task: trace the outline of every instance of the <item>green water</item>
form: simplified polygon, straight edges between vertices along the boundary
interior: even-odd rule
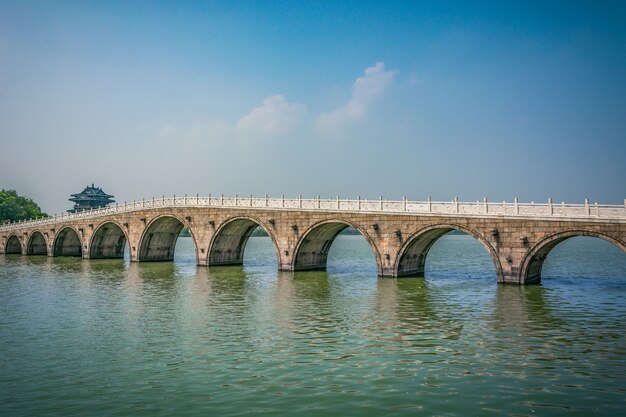
[[[626,416],[626,254],[605,242],[588,238],[575,238],[558,246],[545,263],[543,285],[524,287],[497,285],[493,265],[483,248],[469,236],[445,236],[431,249],[424,278],[400,279],[378,278],[372,253],[361,236],[340,236],[332,247],[328,272],[277,273],[276,258],[268,238],[250,238],[244,267],[196,268],[191,240],[180,238],[174,263],[135,263],[119,260],[0,256],[0,416],[167,416],[178,415],[253,416],[501,416]]]

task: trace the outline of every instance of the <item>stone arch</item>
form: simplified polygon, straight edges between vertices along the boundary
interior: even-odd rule
[[[47,245],[47,241],[42,232],[38,231],[33,231],[30,235],[28,239],[27,248],[27,255],[47,255],[48,253]]]
[[[328,254],[332,244],[341,231],[349,227],[356,229],[366,240],[370,246],[374,255],[377,267],[378,275],[382,275],[382,264],[378,248],[374,242],[366,232],[359,226],[349,221],[342,219],[336,219],[319,222],[311,226],[299,239],[295,249],[292,264],[292,270],[326,270]]]
[[[603,233],[595,231],[580,229],[576,229],[555,233],[545,237],[530,249],[522,261],[520,269],[520,282],[526,284],[539,283],[541,280],[541,273],[545,259],[550,252],[560,243],[570,238],[578,236],[586,236],[600,238],[609,242],[620,248],[626,253],[626,243],[619,239]]]
[[[180,233],[185,226],[189,231],[196,249],[196,261],[198,260],[197,247],[197,242],[193,230],[186,221],[172,214],[168,214],[155,217],[146,227],[139,241],[138,261],[172,261],[174,256],[175,247]]]
[[[90,245],[90,250],[89,254],[91,259],[104,259],[123,258],[125,245],[129,242],[128,236],[121,225],[114,221],[104,221],[96,228],[91,238]]]
[[[451,224],[436,224],[421,229],[408,238],[402,247],[396,259],[396,263],[394,267],[394,276],[398,277],[423,275],[427,255],[434,243],[440,238],[451,231],[456,230],[463,232],[475,238],[487,250],[493,261],[497,277],[500,283],[503,279],[503,270],[496,250],[479,232],[460,225],[449,223]]]
[[[21,254],[22,252],[22,246],[20,241],[17,235],[13,234],[11,234],[7,239],[5,243],[5,254]]]
[[[227,220],[222,223],[214,235],[210,243],[207,261],[207,266],[228,265],[242,265],[245,247],[250,236],[257,227],[262,227],[268,235],[275,249],[277,258],[278,265],[280,265],[280,258],[278,246],[273,231],[260,220],[249,216],[239,216]]]
[[[82,256],[82,242],[79,234],[72,226],[66,226],[57,233],[54,240],[53,249],[53,256],[73,256],[78,257]]]

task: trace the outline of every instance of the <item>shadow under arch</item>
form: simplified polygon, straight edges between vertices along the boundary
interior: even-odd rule
[[[174,257],[175,247],[180,233],[185,226],[188,229],[194,245],[197,265],[198,261],[197,244],[192,228],[183,220],[172,214],[168,214],[154,217],[146,227],[140,238],[138,252],[138,261],[142,262],[149,261],[173,261]]]
[[[335,219],[318,222],[307,229],[299,239],[295,249],[292,264],[292,270],[296,271],[307,270],[325,270],[327,265],[328,254],[333,243],[338,235],[346,228],[351,227],[358,231],[363,238],[368,242],[374,256],[377,268],[378,275],[382,276],[382,263],[380,258],[380,254],[377,247],[366,232],[354,223],[343,219]]]
[[[91,238],[89,255],[91,259],[108,259],[123,258],[125,245],[129,241],[127,235],[122,226],[120,226],[116,221],[103,221],[96,229]]]
[[[487,251],[491,257],[494,265],[498,281],[503,281],[503,271],[495,248],[477,232],[466,227],[454,224],[436,224],[424,228],[409,237],[401,249],[397,257],[394,269],[394,276],[400,277],[415,276],[420,276],[424,274],[425,263],[429,251],[436,241],[443,236],[448,233],[455,230],[465,233],[475,238]]]
[[[22,252],[22,247],[19,239],[16,234],[11,234],[8,238],[5,243],[5,254],[21,254]]]
[[[28,239],[27,248],[27,255],[47,255],[47,243],[45,238],[42,232],[38,231],[33,231],[30,235]]]
[[[214,235],[209,245],[209,252],[207,258],[207,266],[243,265],[244,251],[249,238],[257,227],[261,227],[268,235],[274,247],[277,259],[278,265],[280,265],[280,259],[278,246],[274,235],[271,229],[264,224],[258,219],[248,216],[240,216],[231,218],[222,223]]]
[[[520,277],[521,281],[527,284],[540,283],[541,279],[541,274],[544,262],[548,254],[560,243],[570,238],[580,236],[584,236],[600,238],[609,242],[626,252],[626,243],[609,235],[600,232],[581,229],[574,229],[553,234],[546,237],[540,241],[528,251],[521,264],[520,271]]]
[[[82,256],[82,243],[78,233],[72,226],[65,226],[56,234],[53,246],[53,256],[73,256],[78,257]]]

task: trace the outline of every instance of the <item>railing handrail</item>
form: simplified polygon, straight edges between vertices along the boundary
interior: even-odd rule
[[[523,203],[517,201],[511,202],[494,202],[486,199],[468,202],[462,202],[457,199],[446,201],[434,201],[430,199],[423,201],[405,199],[401,200],[388,200],[381,197],[377,199],[361,199],[319,198],[279,198],[246,196],[224,197],[223,195],[189,196],[175,196],[169,197],[151,198],[127,203],[63,214],[37,219],[24,220],[7,224],[0,224],[0,231],[5,231],[45,224],[49,224],[116,213],[130,212],[144,209],[174,206],[240,208],[302,210],[371,212],[428,214],[432,215],[451,214],[482,216],[537,217],[608,219],[626,220],[626,198],[624,205],[618,205],[593,203],[575,204],[562,202],[558,203],[552,201]]]

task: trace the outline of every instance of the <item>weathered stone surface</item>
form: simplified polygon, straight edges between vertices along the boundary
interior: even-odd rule
[[[427,253],[438,238],[452,230],[460,230],[476,238],[491,256],[500,283],[526,284],[539,282],[544,259],[555,245],[572,236],[595,236],[611,242],[626,251],[626,220],[586,219],[534,219],[498,216],[400,214],[396,213],[232,207],[173,206],[139,209],[125,212],[101,214],[44,225],[25,223],[0,232],[0,253],[20,253],[28,255],[79,256],[86,258],[118,258],[123,256],[124,244],[129,245],[131,261],[172,261],[178,235],[183,227],[188,228],[195,245],[197,265],[241,264],[247,240],[255,227],[260,226],[266,230],[276,249],[279,268],[283,270],[325,269],[329,248],[340,231],[347,227],[358,229],[369,244],[376,260],[379,275],[393,277],[418,275],[423,273]]]

